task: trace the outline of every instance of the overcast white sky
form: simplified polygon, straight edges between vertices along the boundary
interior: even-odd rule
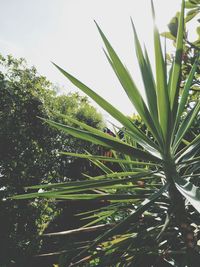
[[[67,93],[75,89],[52,65],[49,61],[54,61],[111,102],[125,114],[129,114],[133,113],[133,109],[111,69],[106,59],[102,50],[103,44],[93,21],[95,19],[99,24],[106,35],[131,72],[138,85],[140,85],[139,73],[137,67],[134,51],[133,38],[130,20],[130,16],[132,17],[139,35],[141,39],[146,45],[150,54],[150,58],[153,59],[152,33],[152,25],[150,4],[150,0],[0,0],[1,15],[0,20],[1,29],[0,34],[0,52],[4,54],[12,54],[18,57],[23,57],[27,59],[29,65],[35,65],[41,75],[45,75],[51,81],[65,87]],[[160,31],[166,30],[166,26],[170,19],[180,8],[181,0],[154,0],[156,12],[157,21]]]

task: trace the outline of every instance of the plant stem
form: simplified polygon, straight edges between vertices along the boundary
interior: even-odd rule
[[[164,162],[164,170],[166,178],[166,179],[170,184],[168,191],[170,200],[171,202],[171,208],[170,212],[172,215],[178,228],[179,228],[188,251],[189,252],[195,251],[195,249],[197,246],[197,242],[195,238],[194,233],[192,229],[188,220],[187,213],[185,207],[185,201],[183,197],[176,187],[174,180],[174,178],[179,176],[178,171],[177,173],[175,162],[169,153]]]

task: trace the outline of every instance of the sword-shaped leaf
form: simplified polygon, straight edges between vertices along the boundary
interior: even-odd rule
[[[143,193],[143,197],[141,194],[137,195],[123,194],[83,194],[85,193],[77,194],[65,194],[65,192],[61,193],[63,192],[55,191],[57,192],[50,192],[42,193],[41,192],[40,197],[54,199],[74,200],[96,200],[94,199],[101,200],[108,200],[117,202],[117,201],[121,202],[122,201],[134,201],[139,200],[145,198],[145,196]],[[12,198],[15,199],[26,199],[39,197],[36,193],[32,193],[32,194],[19,195],[19,197]]]
[[[141,95],[137,87],[127,69],[123,64],[113,48],[112,47],[108,40],[100,28],[96,22],[96,24],[98,29],[101,36],[103,40],[109,55],[109,61],[119,80],[127,95],[146,125],[151,131],[155,138],[160,144],[162,143],[161,138],[155,124]]]
[[[187,102],[188,97],[190,88],[198,65],[199,59],[199,55],[193,65],[186,82],[184,86],[182,95],[180,101],[179,106],[178,104],[178,109],[176,117],[176,121],[175,128],[180,121],[181,116],[185,108],[185,106]]]
[[[169,112],[170,108],[169,103],[169,99],[167,85],[167,76],[166,71],[165,64],[161,47],[160,36],[157,28],[155,24],[154,27],[154,45],[155,53],[156,73],[156,92],[157,98],[158,114],[159,120],[163,135],[165,141],[167,139],[169,122]],[[153,0],[152,3],[152,11],[154,22],[155,20],[155,13],[153,4]]]
[[[45,122],[54,127],[64,132],[73,136],[93,143],[99,145],[112,149],[139,159],[159,162],[161,160],[156,157],[142,150],[138,149],[126,144],[123,142],[109,135],[105,134],[105,138],[103,135],[99,135],[89,132],[82,130],[77,129],[66,125],[49,120],[44,120]]]
[[[137,33],[134,25],[132,19],[131,19],[134,35],[136,52],[140,69],[144,85],[146,96],[148,102],[148,106],[150,111],[150,113],[153,118],[155,124],[158,130],[160,127],[160,125],[158,123],[158,112],[157,107],[156,94],[155,83],[152,72],[149,65],[148,66],[149,62],[147,61],[146,60],[141,47]]]
[[[189,160],[186,160],[179,163],[176,165],[182,165],[186,166],[194,163],[200,162],[200,155],[199,157],[195,157]]]
[[[88,158],[90,162],[91,162],[99,168],[99,170],[102,170],[105,174],[112,173],[113,173],[112,169],[109,168],[109,167],[99,160],[91,157],[92,158]]]
[[[190,158],[194,157],[194,156],[199,148],[200,148],[200,134],[198,135],[187,145],[175,155],[176,162],[180,162],[184,159],[185,160],[191,159]]]
[[[73,118],[69,116],[61,114],[56,114],[59,116],[75,124],[88,131],[101,136],[105,137],[109,137],[113,140],[117,140],[116,139],[120,141],[120,139],[115,137],[115,138],[95,128],[88,125]],[[151,147],[146,144],[143,145],[143,146],[145,150],[151,154],[158,157],[159,159],[160,157],[161,159],[159,151]],[[129,133],[132,137],[132,132],[130,132]],[[153,145],[155,145],[154,143]]]
[[[179,93],[180,77],[181,66],[182,58],[183,43],[184,31],[184,14],[185,2],[186,1],[182,0],[182,4],[180,16],[179,15],[178,32],[176,42],[176,48],[175,61],[173,66],[171,83],[170,90],[170,104],[171,110],[176,110],[177,106]]]
[[[53,63],[63,75],[67,77],[71,82],[86,94],[90,97],[100,106],[106,111],[114,118],[117,120],[128,129],[129,129],[136,142],[138,142],[141,146],[145,146],[145,143],[152,147],[158,150],[158,146],[151,140],[139,129],[124,115],[107,101],[100,96],[84,84],[67,72],[61,68],[57,65]]]
[[[139,216],[150,207],[152,203],[156,200],[167,190],[169,185],[167,184],[166,183],[163,187],[153,194],[147,199],[144,200],[138,207],[136,211],[121,222],[115,226],[111,229],[107,231],[102,235],[95,240],[88,248],[82,251],[74,258],[76,258],[80,256],[89,250],[93,249],[99,244],[103,241],[114,235],[118,235],[123,232],[126,231],[127,227],[137,219],[138,219]]]
[[[185,134],[188,130],[192,124],[194,120],[200,109],[200,102],[196,104],[194,108],[190,111],[182,122],[176,134],[175,139],[173,144],[173,148],[175,152]]]
[[[175,184],[177,188],[180,192],[191,204],[200,214],[200,189],[194,185],[190,182],[184,179],[179,178],[175,178]]]
[[[60,152],[60,154],[64,154],[63,155],[75,157],[89,159],[94,159],[107,162],[119,163],[128,164],[139,166],[141,165],[146,166],[152,166],[154,167],[159,165],[155,163],[144,162],[136,161],[135,161],[123,159],[117,158],[107,157],[96,155],[81,154],[68,152]]]
[[[18,196],[13,196],[12,199],[24,199],[42,197],[48,197],[52,196],[52,198],[55,198],[55,195],[63,195],[68,193],[69,192],[76,192],[98,188],[99,189],[105,188],[117,185],[121,185],[133,182],[135,182],[139,179],[152,179],[152,177],[155,179],[154,172],[145,172],[141,173],[129,172],[120,172],[116,173],[112,173],[110,174],[93,177],[94,180],[93,180],[59,183],[40,185],[27,187],[27,189],[42,189],[46,191],[17,195]],[[119,178],[117,179],[109,179],[111,178]],[[127,178],[121,178],[123,177],[129,177]]]

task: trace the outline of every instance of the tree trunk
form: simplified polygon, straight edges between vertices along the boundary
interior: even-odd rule
[[[197,241],[195,237],[194,232],[191,226],[190,225],[185,207],[185,200],[184,198],[178,190],[175,185],[174,178],[179,176],[173,159],[169,161],[166,161],[165,170],[166,179],[170,184],[168,192],[169,192],[169,196],[171,203],[170,211],[169,212],[174,220],[182,235],[183,240],[185,244],[187,251],[191,256],[197,253]]]

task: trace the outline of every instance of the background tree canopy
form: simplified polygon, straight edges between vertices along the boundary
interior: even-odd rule
[[[76,179],[82,177],[82,172],[87,173],[89,168],[95,170],[88,161],[77,159],[62,157],[57,153],[62,150],[74,152],[82,152],[86,150],[90,152],[96,151],[98,147],[72,137],[67,136],[43,123],[38,117],[47,118],[52,118],[58,122],[63,122],[63,118],[58,114],[62,113],[85,122],[94,127],[101,129],[104,125],[101,114],[97,112],[95,108],[91,106],[86,97],[82,97],[77,93],[66,95],[57,95],[55,87],[44,77],[38,74],[35,67],[28,68],[24,59],[16,59],[11,56],[4,57],[0,55],[0,157],[0,196],[1,200],[0,205],[0,238],[2,246],[0,254],[0,265],[5,263],[7,267],[16,262],[17,266],[25,266],[25,260],[31,255],[36,254],[39,250],[42,242],[37,238],[38,234],[44,231],[50,221],[59,213],[61,209],[56,207],[55,202],[45,200],[39,201],[15,201],[5,200],[8,196],[25,192],[25,186],[32,185],[49,181],[65,181],[68,179]]]

